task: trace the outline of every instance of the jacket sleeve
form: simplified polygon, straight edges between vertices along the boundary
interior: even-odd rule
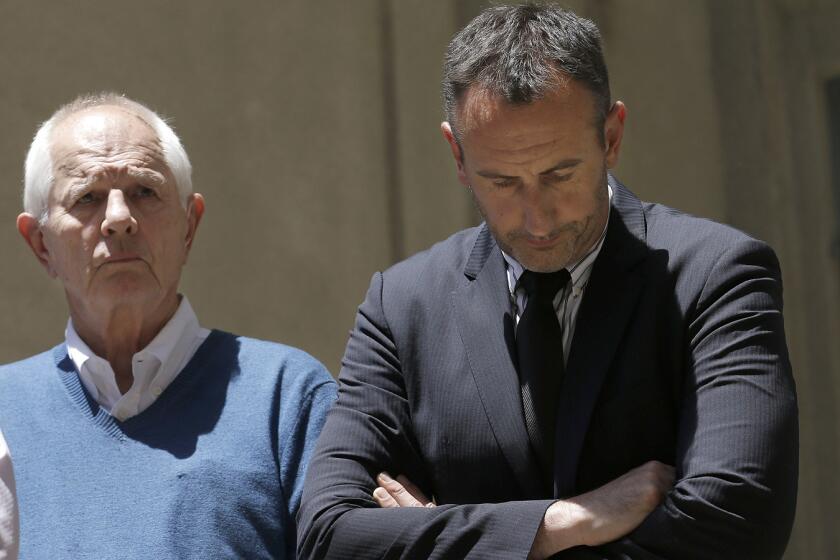
[[[466,505],[440,505],[435,508],[379,508],[372,498],[376,474],[382,471],[405,474],[422,488],[428,479],[421,454],[414,438],[401,365],[383,308],[382,297],[383,276],[377,273],[373,278],[366,300],[360,307],[342,364],[338,401],[329,414],[308,470],[298,522],[298,555],[302,558],[526,558],[550,500]]]
[[[795,510],[798,470],[798,427],[795,388],[786,346],[782,313],[782,286],[778,262],[772,250],[763,243],[752,240],[735,243],[723,253],[711,267],[695,306],[685,316],[688,344],[685,385],[678,434],[675,485],[659,508],[625,539],[594,549],[567,551],[558,558],[663,559],[762,559],[781,558],[789,538]]]

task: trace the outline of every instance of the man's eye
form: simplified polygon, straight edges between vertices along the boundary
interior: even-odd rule
[[[77,199],[76,203],[84,205],[88,204],[93,203],[96,199],[93,193],[89,192],[83,195]]]
[[[493,185],[501,188],[510,187],[514,185],[515,181],[512,179],[496,179],[492,181]]]
[[[142,186],[137,189],[135,193],[137,197],[142,198],[152,197],[156,196],[156,192],[152,188]]]
[[[549,175],[548,180],[551,182],[564,182],[570,180],[573,174],[571,172],[566,174],[553,174]]]

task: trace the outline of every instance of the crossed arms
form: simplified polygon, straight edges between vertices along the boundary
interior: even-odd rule
[[[652,510],[661,503],[665,495],[671,488],[674,478],[674,468],[655,461],[651,461],[594,490],[576,497],[552,503],[546,511],[531,548],[528,559],[539,560],[577,546],[596,546],[621,538],[637,527]],[[381,473],[377,478],[378,487],[373,492],[374,499],[382,508],[413,507],[436,507],[435,503],[410,481],[401,474],[395,480],[386,473]]]
[[[594,491],[568,500],[510,500],[498,503],[442,503],[434,507],[379,508],[386,496],[372,494],[383,481],[376,476],[385,470],[415,482],[419,498],[435,494],[431,471],[415,435],[411,403],[383,303],[383,276],[375,275],[367,299],[360,308],[345,357],[338,403],[331,411],[309,469],[299,522],[299,554],[304,558],[509,558],[544,557],[561,550],[560,558],[779,558],[784,549],[793,519],[797,470],[796,403],[783,335],[779,270],[774,254],[765,245],[750,241],[731,246],[714,264],[687,326],[690,348],[689,381],[681,407],[673,486],[667,466],[652,462]]]

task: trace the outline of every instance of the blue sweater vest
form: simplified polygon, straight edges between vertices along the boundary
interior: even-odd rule
[[[138,559],[295,558],[295,523],[307,462],[335,394],[335,384],[321,364],[303,352],[286,346],[213,331],[186,367],[151,407],[122,423],[100,408],[84,390],[64,345],[20,362],[0,367],[0,423],[12,454],[17,482],[21,528],[21,560],[88,559]]]

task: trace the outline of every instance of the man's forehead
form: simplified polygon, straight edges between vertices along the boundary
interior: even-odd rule
[[[470,145],[469,138],[493,144],[498,141],[505,143],[525,141],[538,142],[542,136],[553,137],[579,133],[594,122],[594,106],[591,93],[582,84],[569,79],[558,83],[542,96],[527,103],[511,103],[504,97],[480,86],[473,86],[462,94],[455,126],[462,141]]]
[[[52,134],[52,144],[53,157],[67,155],[66,151],[73,152],[86,148],[97,149],[123,147],[134,145],[147,145],[160,143],[154,130],[141,116],[127,108],[106,105],[79,110],[67,116],[55,125]]]
[[[575,109],[582,95],[586,103],[590,102],[590,93],[580,84],[574,80],[558,77],[556,83],[543,94],[536,96],[528,102],[518,103],[511,102],[502,95],[495,92],[490,88],[477,84],[470,87],[462,94],[458,104],[458,113],[457,118],[460,130],[464,131],[485,125],[501,117],[512,116],[523,116],[551,106],[554,110]]]

